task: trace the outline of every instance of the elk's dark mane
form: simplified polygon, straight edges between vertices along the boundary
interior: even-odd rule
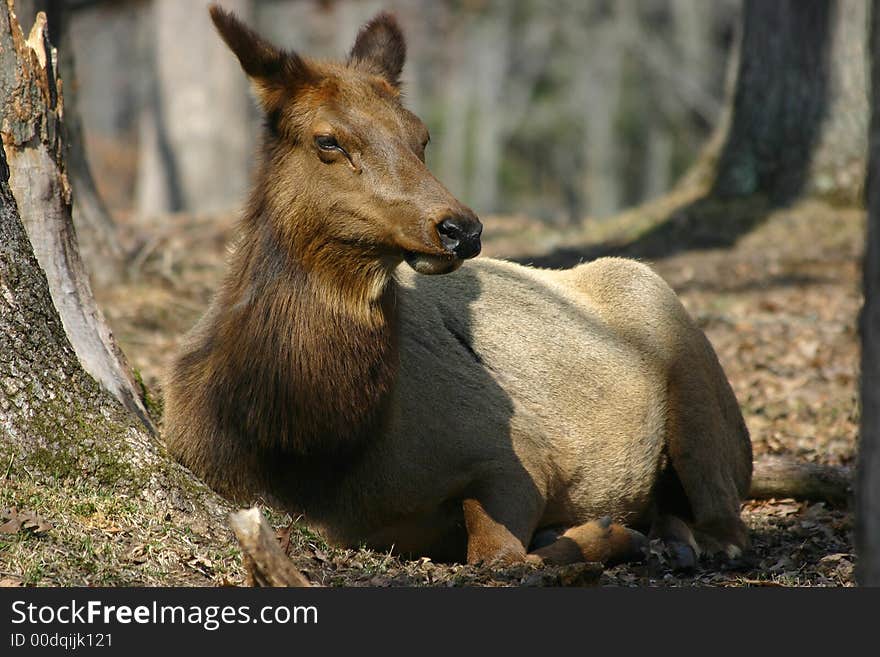
[[[250,208],[243,215],[223,284],[195,336],[195,345],[182,354],[176,365],[177,377],[198,376],[203,385],[186,386],[197,396],[184,402],[212,416],[206,425],[224,428],[225,435],[214,437],[225,456],[224,480],[208,482],[236,496],[256,489],[282,500],[317,501],[331,474],[354,464],[368,440],[378,432],[397,370],[396,319],[396,286],[385,264],[366,257],[360,267],[349,255],[342,259],[331,244],[311,244],[304,254],[299,244],[308,243],[310,227],[320,223],[309,216],[281,216],[266,199],[272,171],[266,166],[252,194]],[[192,453],[187,460],[194,463],[204,456]]]
[[[395,377],[397,355],[393,328],[395,288],[389,277],[377,299],[370,301],[356,297],[355,287],[372,283],[350,280],[362,274],[349,268],[345,272],[315,271],[330,265],[314,255],[311,269],[298,254],[289,252],[280,241],[275,218],[263,217],[242,223],[245,231],[254,231],[241,239],[219,305],[230,310],[219,319],[215,339],[224,344],[216,351],[225,355],[212,388],[212,405],[221,422],[261,449],[277,450],[301,456],[346,452],[362,441],[379,420],[380,411]]]

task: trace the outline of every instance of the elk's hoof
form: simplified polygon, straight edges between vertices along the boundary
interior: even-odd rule
[[[677,541],[668,541],[666,544],[666,550],[668,554],[670,567],[675,572],[692,572],[696,569],[697,561],[697,555],[693,547],[685,542]]]

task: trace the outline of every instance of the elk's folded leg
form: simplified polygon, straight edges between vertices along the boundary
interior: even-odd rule
[[[643,549],[647,544],[647,539],[640,533],[613,522],[608,517],[570,528],[553,543],[529,553],[526,559],[532,562],[561,565],[585,561],[600,562],[607,566],[639,560],[644,556]]]
[[[492,506],[474,497],[463,501],[464,517],[468,535],[467,563],[513,563],[523,561],[540,564],[561,565],[589,561],[611,565],[641,559],[648,540],[640,533],[613,522],[608,518],[592,521],[569,529],[550,545],[526,554],[526,547],[534,530],[534,516],[523,511],[520,522],[505,520],[499,515],[494,515],[487,510]]]

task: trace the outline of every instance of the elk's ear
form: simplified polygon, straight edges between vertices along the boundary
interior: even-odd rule
[[[308,66],[297,54],[280,49],[263,38],[239,19],[232,13],[212,3],[209,8],[210,15],[219,34],[238,59],[244,71],[253,83],[259,99],[267,111],[278,109],[285,99],[295,95],[298,89],[313,80],[313,75]]]
[[[362,67],[386,78],[390,83],[396,87],[400,85],[400,76],[405,62],[406,48],[405,40],[401,30],[394,16],[386,12],[382,12],[375,17],[360,30],[349,56],[349,64]]]

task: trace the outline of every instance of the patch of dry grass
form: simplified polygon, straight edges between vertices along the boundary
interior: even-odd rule
[[[85,481],[48,481],[35,479],[19,471],[5,480],[0,488],[0,507],[34,511],[53,526],[48,531],[36,533],[24,529],[13,535],[0,534],[0,576],[9,585],[117,586],[204,585],[241,582],[243,578],[240,556],[230,536],[219,536],[203,527],[191,524],[187,515],[176,510],[172,504],[157,504],[146,497],[121,488],[110,488]]]

